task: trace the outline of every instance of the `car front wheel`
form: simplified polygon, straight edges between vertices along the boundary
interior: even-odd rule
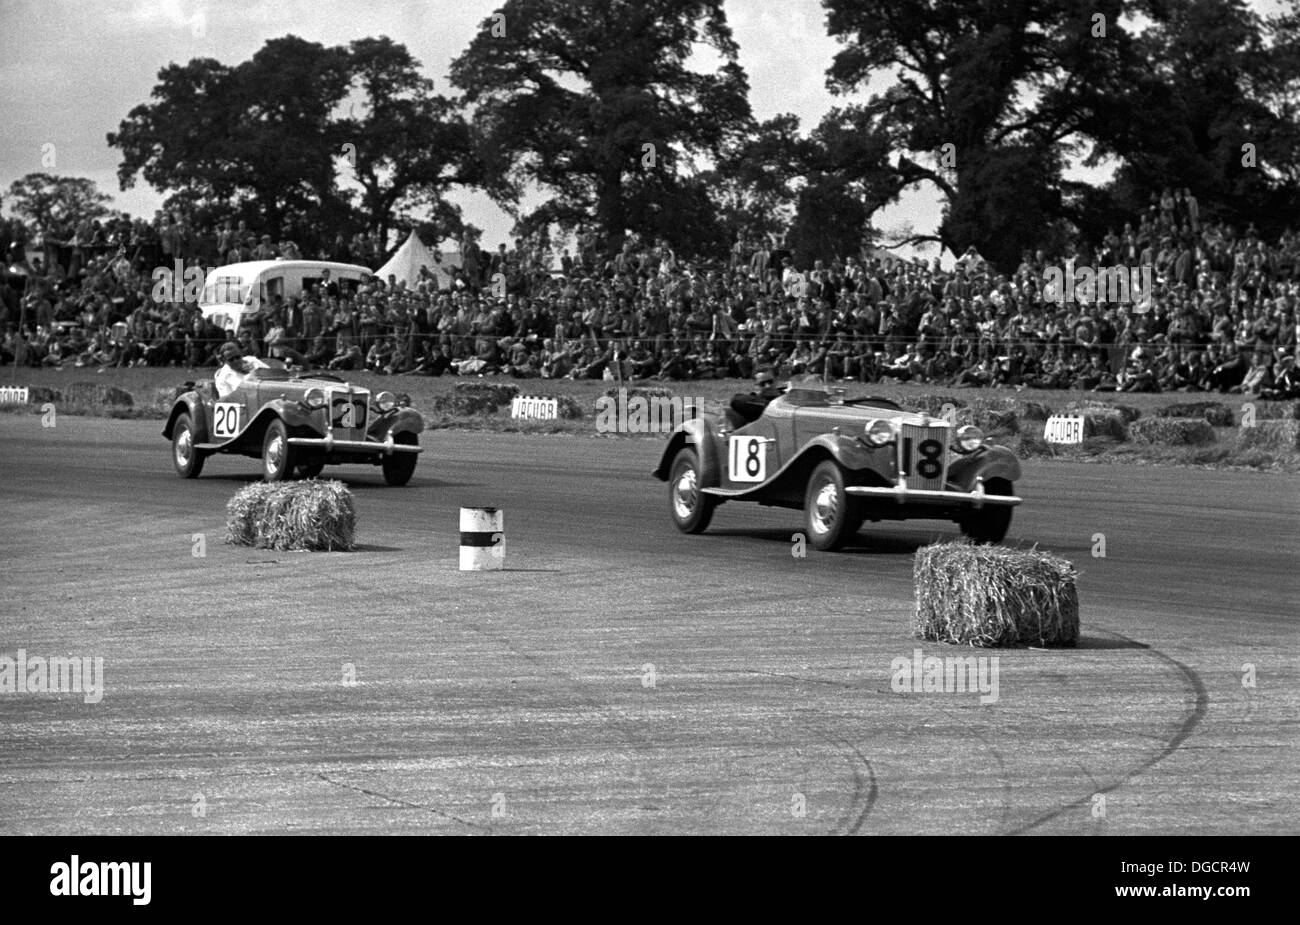
[[[698,457],[694,449],[684,448],[677,453],[671,466],[668,487],[670,510],[674,522],[680,531],[690,534],[702,533],[709,526],[717,501],[701,491]]]
[[[847,494],[843,472],[838,464],[831,460],[824,460],[814,469],[808,481],[805,497],[805,509],[808,540],[815,549],[827,551],[839,549],[856,533],[862,522],[855,505]]]
[[[287,429],[282,421],[277,419],[271,422],[264,435],[262,458],[263,462],[263,479],[268,482],[277,482],[287,480],[294,471],[297,462],[295,458],[296,454],[288,441]]]
[[[183,478],[197,478],[202,470],[205,458],[195,445],[193,424],[188,413],[180,413],[173,427],[173,460],[177,473]]]
[[[1001,542],[1008,531],[1014,509],[1008,505],[989,505],[977,510],[972,510],[963,515],[958,522],[962,533],[977,543],[986,544],[993,544]],[[1013,483],[1004,479],[990,479],[984,486],[986,494],[1007,496],[1013,494]]]
[[[406,485],[413,475],[418,458],[418,454],[409,452],[395,452],[383,458],[381,465],[386,484],[396,487]],[[418,444],[418,439],[415,434],[408,432],[402,432],[393,435],[394,444],[414,446]]]

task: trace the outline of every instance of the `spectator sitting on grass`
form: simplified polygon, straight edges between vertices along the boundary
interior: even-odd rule
[[[387,374],[387,367],[393,358],[394,348],[391,338],[383,337],[374,341],[366,355],[365,366],[367,370],[381,374]]]
[[[1260,395],[1265,390],[1272,389],[1274,385],[1269,350],[1261,348],[1255,351],[1253,364],[1247,372],[1241,384],[1230,389],[1231,393],[1240,393],[1248,395]]]
[[[356,371],[364,368],[365,360],[358,345],[350,344],[328,362],[328,370],[337,370]]]
[[[1272,385],[1261,387],[1259,394],[1261,398],[1280,401],[1300,398],[1300,373],[1297,373],[1294,355],[1286,354],[1281,357],[1277,365]]]

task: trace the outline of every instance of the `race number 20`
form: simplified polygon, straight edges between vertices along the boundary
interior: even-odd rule
[[[754,436],[731,436],[729,440],[729,452],[728,477],[731,482],[763,482],[766,478],[766,466],[765,439]]]
[[[241,406],[236,403],[215,403],[212,432],[214,437],[224,438],[235,436],[239,431]]]

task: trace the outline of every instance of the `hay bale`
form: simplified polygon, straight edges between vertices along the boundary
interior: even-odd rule
[[[57,405],[63,402],[64,398],[61,390],[43,386],[29,386],[28,399],[29,404],[40,405],[51,402]]]
[[[68,402],[78,402],[93,406],[126,407],[134,407],[134,397],[127,391],[117,386],[99,382],[83,382],[73,382],[64,389],[64,400]]]
[[[1205,445],[1215,442],[1215,433],[1210,424],[1203,418],[1175,418],[1155,417],[1135,421],[1129,431],[1135,441],[1151,444],[1158,443],[1169,445]]]
[[[556,396],[558,408],[558,415],[559,419],[580,420],[585,416],[582,405],[575,396],[565,395]]]
[[[987,433],[1019,433],[1019,422],[1016,412],[1012,410],[1003,410],[987,409],[975,414],[975,424]]]
[[[179,396],[190,390],[193,386],[180,385],[167,387],[158,387],[154,389],[151,401],[152,406],[166,410],[170,410]]]
[[[1275,420],[1258,420],[1253,426],[1242,428],[1237,441],[1239,449],[1259,449],[1277,452],[1294,452],[1300,450],[1300,421],[1292,419],[1279,419]]]
[[[957,397],[932,393],[923,393],[913,399],[908,398],[908,405],[918,411],[923,412],[933,417],[941,416],[944,405],[950,405],[959,410],[958,417],[962,416],[960,410],[967,408],[967,401]],[[969,418],[962,423],[971,423]]]
[[[1026,401],[1020,404],[1020,415],[1023,419],[1030,420],[1041,421],[1045,422],[1052,414],[1051,408],[1047,405],[1043,403],[1035,401]]]
[[[1109,437],[1121,442],[1128,439],[1128,426],[1123,416],[1117,411],[1111,408],[1104,411],[1094,411],[1083,414],[1084,420],[1084,439],[1094,437]]]
[[[622,387],[629,401],[634,397],[655,398],[672,398],[674,393],[670,388],[659,386],[637,386],[627,387]],[[619,396],[620,386],[613,386],[605,390],[604,395],[612,399],[617,400]]]
[[[340,481],[313,479],[299,482],[253,483],[239,490],[227,505],[227,544],[282,550],[349,550],[353,548],[355,528],[355,509],[351,492]]]
[[[1020,645],[1074,646],[1079,636],[1079,619],[1075,569],[1068,560],[1035,550],[1019,550],[959,542],[930,545],[917,551],[914,564],[916,596],[915,633],[921,639],[984,647]]]
[[[1056,455],[1056,450],[1041,434],[1027,433],[1021,435],[1015,450],[1019,459],[1026,459],[1040,457],[1052,457]]]
[[[475,380],[455,383],[450,394],[439,396],[433,401],[434,410],[450,414],[467,415],[492,414],[504,407],[509,407],[512,399],[520,394],[519,386],[509,383],[501,383]]]
[[[1156,416],[1163,418],[1202,418],[1213,426],[1231,426],[1235,423],[1234,414],[1231,408],[1222,402],[1207,401],[1175,403],[1165,406],[1156,411]]]
[[[1113,414],[1118,414],[1126,425],[1131,423],[1141,417],[1141,410],[1133,406],[1094,400],[1083,400],[1070,403],[1058,413],[1063,414],[1077,414],[1085,416],[1092,414],[1104,415]]]

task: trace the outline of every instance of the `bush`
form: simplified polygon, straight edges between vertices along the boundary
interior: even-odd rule
[[[1074,646],[1080,632],[1075,568],[1068,560],[1035,550],[1018,550],[959,542],[927,546],[915,553],[914,574],[916,599],[915,634],[921,639],[984,647],[1017,645]]]

